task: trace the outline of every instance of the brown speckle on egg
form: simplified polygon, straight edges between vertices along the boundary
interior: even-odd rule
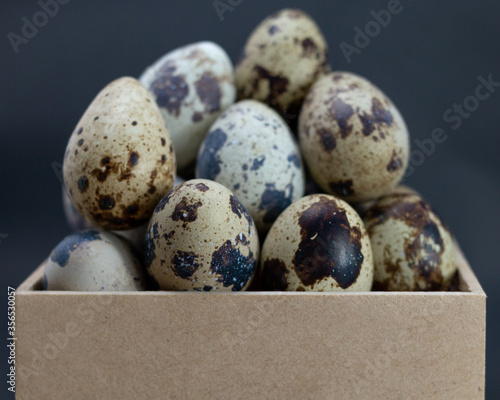
[[[263,264],[263,268],[266,272],[262,280],[262,286],[264,290],[279,291],[286,291],[288,287],[288,271],[284,262],[278,259],[267,259]]]
[[[80,192],[84,193],[88,188],[89,186],[89,182],[87,177],[86,176],[82,176],[78,181],[78,187],[80,191]]]
[[[353,183],[352,180],[340,180],[335,182],[331,182],[328,184],[331,191],[335,194],[339,196],[346,197],[351,196],[355,193],[353,189],[352,188]]]
[[[175,116],[179,116],[182,103],[184,99],[188,96],[189,88],[186,84],[184,75],[177,75],[176,72],[177,68],[174,62],[167,62],[159,69],[157,77],[151,84],[151,91],[156,96],[156,100],[159,106]]]
[[[219,83],[217,79],[213,74],[209,72],[205,72],[195,83],[196,91],[200,99],[205,105],[205,110],[210,113],[215,112],[220,110],[221,90],[220,92]]]

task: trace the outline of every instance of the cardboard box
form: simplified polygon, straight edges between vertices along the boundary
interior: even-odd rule
[[[211,293],[163,292],[105,293],[39,291],[43,265],[39,268],[16,290],[16,363],[17,395],[19,399],[283,399],[469,399],[484,399],[485,355],[485,317],[486,295],[459,250],[457,256],[459,271],[456,291],[444,292],[291,293],[281,292]]]

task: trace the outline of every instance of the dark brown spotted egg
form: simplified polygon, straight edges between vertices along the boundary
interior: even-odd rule
[[[171,135],[177,158],[177,165],[179,169],[184,169],[196,159],[197,152],[205,133],[218,116],[235,101],[236,91],[234,81],[233,66],[226,52],[217,44],[210,42],[199,42],[182,47],[167,53],[147,69],[139,79],[152,93],[160,109],[166,125]]]
[[[391,191],[403,177],[409,159],[409,136],[404,120],[395,106],[387,96],[366,79],[351,73],[343,72],[333,72],[322,77],[311,87],[300,113],[299,126],[299,142],[306,163],[314,179],[325,191],[351,202],[363,202],[377,198]]]
[[[196,177],[217,181],[231,190],[247,209],[255,222],[260,235],[264,236],[280,213],[293,202],[302,197],[304,193],[304,173],[299,148],[288,126],[276,112],[264,104],[253,100],[244,100],[233,105],[212,125],[200,149],[196,169]]]
[[[375,275],[374,290],[405,291],[428,290],[442,290],[448,288],[456,271],[455,251],[452,236],[440,218],[433,210],[429,203],[418,195],[407,191],[393,193],[380,199],[367,211],[364,217],[364,221],[371,240],[375,266]]]
[[[361,218],[356,213],[347,203],[331,195],[317,194],[305,197],[294,203],[281,214],[271,228],[263,245],[261,259],[262,287],[267,290],[292,291],[369,291],[372,285],[374,269],[370,242]]]
[[[283,9],[270,16],[260,23],[251,34],[246,43],[240,60],[236,66],[236,82],[239,99],[252,98],[266,103],[278,111],[282,116],[291,121],[296,120],[300,106],[310,86],[328,68],[326,59],[327,51],[327,44],[319,28],[309,15],[298,9]]]
[[[146,235],[146,265],[150,274],[157,282],[161,290],[231,291],[246,290],[250,284],[256,269],[259,255],[259,241],[254,222],[249,214],[233,193],[221,184],[209,180],[194,179],[177,186],[162,199],[151,218]]]
[[[146,283],[142,265],[138,255],[127,241],[118,237],[111,233],[98,230],[83,230],[69,235],[55,247],[45,265],[42,287],[46,290],[99,291],[131,291],[144,290]]]
[[[175,156],[170,138],[158,108],[150,94],[136,79],[125,77],[113,81],[100,92],[90,105],[77,125],[67,145],[63,167],[64,182],[71,200],[77,211],[93,223],[105,229],[124,230],[139,226],[148,221],[157,203],[173,186],[176,171],[175,164]]]

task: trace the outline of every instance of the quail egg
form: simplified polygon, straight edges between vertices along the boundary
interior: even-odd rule
[[[268,17],[257,26],[248,39],[239,62],[236,66],[236,83],[239,100],[250,98],[264,102],[276,110],[293,124],[297,117],[300,106],[309,88],[318,77],[329,69],[326,58],[327,54],[327,44],[319,28],[310,16],[298,9],[283,9]]]
[[[259,255],[259,241],[254,222],[249,214],[233,193],[221,184],[209,180],[198,179],[188,181],[177,186],[160,201],[150,221],[146,235],[146,266],[150,275],[154,278],[162,290],[229,291],[246,290],[250,285],[254,275]]]
[[[99,93],[84,114],[70,138],[67,146],[63,167],[64,183],[73,204],[79,213],[96,225],[106,229],[123,230],[139,226],[147,222],[159,200],[173,187],[175,176],[175,156],[171,142],[158,108],[148,91],[136,79],[125,77],[113,81]]]
[[[369,238],[361,219],[347,203],[330,195],[316,194],[304,197],[287,208],[278,218],[271,228],[263,245],[261,259],[262,287],[268,290],[293,291],[369,291],[372,285],[374,270],[372,254]]]
[[[333,72],[322,77],[311,87],[300,113],[299,126],[299,140],[302,153],[313,178],[325,191],[350,202],[363,202],[377,198],[391,191],[401,180],[408,163],[409,153],[409,135],[403,118],[389,98],[370,82],[355,74],[344,72]]]
[[[375,267],[374,289],[394,291],[443,290],[450,285],[456,271],[455,251],[452,236],[446,226],[427,201],[417,194],[406,191],[393,193],[378,200],[365,214],[364,221],[371,240]]]
[[[111,233],[98,230],[84,230],[69,235],[58,244],[51,253],[45,265],[42,289],[49,290],[94,291],[135,291],[145,289],[146,282],[140,259],[134,249],[127,241],[116,236]]]
[[[158,105],[172,139],[177,159],[177,165],[179,169],[185,169],[190,163],[194,161],[203,137],[210,126],[222,111],[229,107],[235,101],[236,91],[234,81],[233,65],[225,51],[217,44],[205,41],[192,44],[176,49],[166,54],[158,60],[143,73],[139,79],[144,86],[150,90]]]
[[[299,148],[288,126],[276,112],[264,104],[253,100],[245,100],[235,104],[222,114],[210,129],[200,149],[197,162],[196,177],[214,180],[229,188],[237,197],[249,212],[253,219],[261,236],[265,235],[274,221],[285,208],[303,196],[305,180]]]

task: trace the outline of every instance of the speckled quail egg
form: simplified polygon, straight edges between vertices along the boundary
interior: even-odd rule
[[[442,221],[429,204],[421,196],[407,192],[396,192],[380,199],[368,210],[364,217],[364,221],[371,240],[374,258],[375,270],[375,276],[374,289],[379,290],[405,291],[428,290],[442,290],[449,286],[456,271],[455,251],[452,236]]]
[[[139,226],[147,222],[159,200],[173,187],[175,176],[175,156],[169,134],[152,96],[136,79],[125,77],[116,80],[105,87],[92,102],[77,125],[67,145],[63,167],[64,183],[73,204],[78,212],[95,224],[105,229],[123,230]]]
[[[151,276],[158,282],[160,289],[166,290],[231,291],[245,290],[250,284],[255,271],[259,254],[259,241],[254,222],[249,214],[233,193],[225,187],[211,180],[197,179],[188,181],[176,187],[161,200],[153,214],[146,235],[146,266]]]
[[[72,232],[88,229],[98,229],[98,227],[80,214],[73,205],[66,191],[63,186],[62,194],[63,196],[63,208],[66,220]],[[130,241],[134,245],[137,250],[142,250],[144,245],[144,235],[147,227],[147,223],[137,227],[127,230],[117,231],[113,231],[113,233]]]
[[[222,114],[210,129],[200,149],[197,162],[196,177],[217,181],[231,190],[247,209],[255,222],[260,235],[264,236],[280,213],[293,202],[304,195],[304,173],[298,146],[288,126],[276,112],[264,104],[253,100],[245,100],[235,104]]]
[[[98,230],[84,230],[69,235],[57,245],[51,253],[45,265],[42,287],[46,290],[99,291],[136,291],[145,289],[145,275],[139,258],[130,244],[125,240],[111,233]]]
[[[292,121],[297,117],[300,106],[311,84],[322,74],[329,69],[326,59],[327,53],[327,44],[319,28],[309,15],[298,9],[283,9],[270,16],[260,23],[251,34],[247,41],[240,59],[235,69],[237,90],[239,99],[251,98],[257,100],[263,101],[278,111],[284,117]]]
[[[311,87],[301,110],[299,122],[299,141],[303,156],[314,179],[325,191],[351,202],[362,202],[377,198],[391,191],[402,178],[408,162],[409,154],[409,135],[404,121],[398,110],[387,96],[366,79],[351,73],[343,72],[333,72],[322,77]]]
[[[261,261],[262,285],[264,289],[286,291],[369,291],[372,285],[374,270],[372,254],[369,238],[361,219],[347,203],[331,195],[317,194],[304,197],[287,208],[278,218],[269,231],[262,248]]]
[[[196,159],[197,152],[205,133],[221,112],[234,103],[236,94],[234,79],[233,66],[230,59],[224,50],[218,45],[212,42],[199,42],[179,48],[168,53],[162,57],[146,70],[139,79],[152,93],[160,109],[166,125],[171,135],[177,159],[177,165],[179,169],[183,169]]]

